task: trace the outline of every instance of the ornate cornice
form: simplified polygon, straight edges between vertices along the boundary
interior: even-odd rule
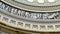
[[[36,31],[36,32],[57,32],[60,31],[60,19],[57,19],[55,18],[56,14],[60,14],[60,13],[59,13],[60,11],[53,13],[53,17],[54,17],[54,19],[47,19],[45,20],[45,19],[44,20],[43,19],[33,19],[33,18],[28,18],[23,16],[27,16],[27,15],[25,15],[25,13],[22,14],[20,15],[20,12],[18,11],[15,12],[15,10],[22,10],[24,13],[25,11],[28,12],[28,11],[23,9],[23,10],[18,8],[11,5],[10,4],[1,1],[2,4],[0,5],[1,7],[0,7],[0,22],[9,26],[11,26],[11,27],[18,28],[18,29],[23,29],[23,30],[32,31],[34,32]],[[10,10],[10,8],[15,8]],[[50,12],[47,12],[50,13]],[[7,9],[7,8],[9,8]],[[40,12],[39,13],[40,14]],[[6,6],[5,6],[6,5]],[[19,13],[18,12],[19,12]],[[32,13],[32,12],[31,12]],[[36,12],[35,12],[36,13]],[[42,13],[42,12],[41,13]],[[52,13],[52,12],[51,12]],[[43,13],[44,14],[44,13]],[[19,14],[19,15],[18,15]],[[23,15],[24,14],[24,15]]]

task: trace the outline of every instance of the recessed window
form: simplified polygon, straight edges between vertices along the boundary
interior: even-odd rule
[[[44,3],[44,0],[38,0],[39,3]]]
[[[33,2],[33,0],[28,0],[29,2]]]
[[[55,2],[55,0],[48,0],[48,2]]]

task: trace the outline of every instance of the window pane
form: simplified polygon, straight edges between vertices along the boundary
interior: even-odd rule
[[[33,0],[28,0],[29,2],[33,2]]]
[[[39,3],[44,3],[44,0],[38,0]]]
[[[48,2],[55,2],[55,0],[48,0]]]

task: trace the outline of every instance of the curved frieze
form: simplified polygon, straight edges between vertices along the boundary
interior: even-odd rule
[[[14,18],[14,16],[12,17],[13,14],[15,14],[16,15],[15,12],[13,13],[13,11],[11,12],[11,10],[7,10],[8,7],[10,7],[10,6],[9,6],[7,4],[5,5],[5,3],[0,2],[0,22],[4,23],[5,24],[12,27],[11,27],[20,28],[20,29],[31,30],[31,31],[43,31],[43,32],[51,32],[52,31],[53,32],[53,31],[60,31],[60,22],[56,22],[56,23],[52,24],[53,22],[49,24],[42,24],[42,23],[33,23],[33,22],[31,22],[30,21],[28,22],[28,21],[21,20],[22,19],[18,20],[18,19]],[[56,21],[55,18],[54,21]],[[57,19],[57,21],[60,19]],[[12,6],[11,8],[13,8]],[[10,11],[9,13],[8,11]],[[7,15],[6,13],[8,13]],[[9,15],[10,13],[11,15]],[[6,8],[4,9],[4,8]],[[4,12],[6,12],[4,13]],[[1,5],[2,5],[2,6]],[[10,9],[10,8],[9,9]],[[13,10],[13,9],[12,9]],[[18,11],[17,11],[18,12]],[[50,20],[49,21],[50,21]],[[52,20],[51,21],[52,21]]]
[[[33,12],[29,12],[25,10],[19,9],[4,3],[6,3],[0,2],[0,22],[4,23],[5,24],[12,27],[11,27],[20,28],[20,29],[31,30],[31,31],[43,31],[43,32],[53,32],[53,31],[60,31],[60,19],[59,18],[60,18],[60,12],[49,13],[50,15],[49,15],[51,17],[51,16],[55,18],[49,18],[49,19],[45,19],[45,16],[48,15],[48,13],[37,13],[33,15],[30,15],[30,16],[28,14],[26,15],[26,12],[28,12],[29,14],[32,14]],[[36,18],[34,18],[35,16],[36,15],[39,14],[39,18],[41,16],[40,14],[44,15],[44,19],[43,16],[42,17],[41,19],[36,19]],[[29,17],[26,17],[26,16],[29,16]],[[56,18],[58,16],[58,18]],[[31,18],[32,16],[33,18]],[[33,23],[32,21],[34,21]],[[43,22],[42,24],[41,22]],[[46,24],[45,22],[47,22]],[[38,22],[38,21],[40,21]],[[52,22],[50,23],[50,22]],[[34,17],[33,17],[34,16]],[[18,18],[19,18],[19,19]],[[37,22],[36,21],[37,21]],[[40,22],[40,23],[39,22]],[[49,23],[48,23],[49,22]]]
[[[22,9],[19,9],[9,5],[2,2],[0,2],[0,8],[6,11],[8,11],[3,13],[8,13],[8,14],[10,13],[10,14],[13,14],[16,15],[18,17],[19,16],[19,17],[24,17],[24,18],[31,18],[31,19],[40,20],[41,21],[43,20],[43,21],[50,21],[51,18],[51,22],[53,19],[60,19],[60,12],[59,11],[58,12],[53,12],[53,13],[42,13],[42,12],[40,13],[29,12],[30,11],[22,10]],[[3,11],[2,11],[3,12]],[[23,19],[23,18],[22,19]]]
[[[4,3],[0,2],[0,24],[1,22],[9,26],[11,26],[11,27],[20,28],[20,29],[30,30],[30,31],[43,31],[43,32],[54,32],[54,31],[60,31],[60,22],[58,22],[59,19],[57,19],[57,22],[55,23],[53,22],[49,24],[45,24],[46,23],[42,24],[42,23],[33,23],[33,22],[30,22],[30,21],[28,22],[28,21],[21,20],[21,19],[19,20],[19,19],[14,18],[14,16],[12,17],[13,14],[17,15],[14,13],[13,12],[11,13],[11,10],[9,10],[10,12],[8,12],[7,8],[10,6],[6,5],[6,7],[4,6],[5,5]],[[54,19],[55,22],[56,20]],[[6,14],[7,12],[8,14]],[[11,14],[10,16],[9,14]],[[53,25],[52,23],[54,23]],[[1,5],[3,5],[1,6]],[[4,9],[4,8],[6,8]],[[4,12],[6,12],[4,13]],[[3,7],[2,6],[3,6]],[[8,6],[8,7],[7,6]],[[13,7],[12,8],[13,8]],[[26,19],[25,19],[26,20]],[[52,20],[51,21],[52,21]]]

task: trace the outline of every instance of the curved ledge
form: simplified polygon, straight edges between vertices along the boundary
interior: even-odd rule
[[[52,6],[48,6],[50,7],[46,6],[48,7],[43,6],[45,7],[40,6],[42,7],[36,7],[24,5],[10,0],[9,1],[7,0],[1,0],[4,2],[12,6],[22,9],[29,11],[36,12],[51,12],[60,11],[60,5]]]
[[[16,32],[28,33],[32,33],[32,31],[29,31],[25,30],[12,27],[1,22],[0,23],[0,27],[7,29],[12,30],[12,32],[18,33]]]
[[[11,0],[14,1],[21,3],[25,5],[37,6],[51,6],[60,5],[60,1],[49,3],[50,2],[46,3],[40,3],[34,2],[36,3],[30,2],[29,2],[26,0],[20,0],[22,1],[16,0]]]

